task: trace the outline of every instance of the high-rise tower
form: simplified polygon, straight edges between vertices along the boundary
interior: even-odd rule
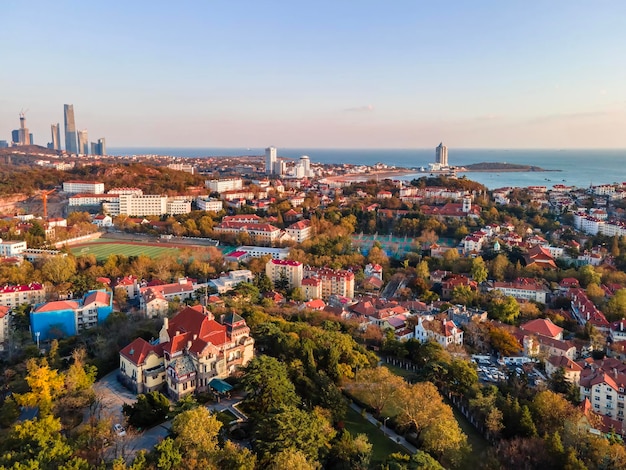
[[[89,154],[89,150],[88,131],[86,130],[79,130],[78,133],[78,154],[84,155],[88,155]]]
[[[78,154],[77,137],[74,112],[73,105],[65,104],[64,107],[65,140],[65,147],[67,152],[73,154]]]
[[[52,124],[51,126],[52,142],[52,148],[55,150],[61,150],[60,124],[58,123],[56,124]]]
[[[268,147],[265,151],[265,170],[266,174],[270,174],[270,175],[275,173],[274,169],[277,159],[277,149],[274,147]]]
[[[20,126],[18,135],[18,139],[19,145],[31,145],[31,135],[28,130],[26,126],[25,112],[23,111],[19,113],[20,122]]]
[[[448,156],[447,147],[440,143],[436,148],[436,154],[435,163],[439,163],[441,167],[447,167],[448,165]]]
[[[98,155],[103,156],[107,155],[106,150],[106,142],[104,136],[103,138],[99,138],[98,141],[97,146],[98,144]]]

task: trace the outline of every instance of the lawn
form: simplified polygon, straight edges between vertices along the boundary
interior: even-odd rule
[[[72,253],[76,256],[94,254],[98,261],[104,261],[112,254],[124,255],[128,257],[132,256],[145,255],[151,258],[156,258],[164,254],[168,254],[177,255],[181,251],[177,248],[160,247],[148,245],[126,244],[122,242],[115,240],[100,239],[100,240],[77,246],[71,249]]]
[[[372,424],[351,408],[348,408],[348,412],[344,421],[346,429],[354,436],[358,434],[366,434],[370,443],[372,444],[372,458],[370,466],[373,469],[383,462],[390,454],[398,452],[407,454],[405,449],[385,436],[381,430]]]

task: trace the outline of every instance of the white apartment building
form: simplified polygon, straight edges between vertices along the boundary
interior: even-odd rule
[[[30,284],[10,286],[11,285],[6,285],[0,288],[0,306],[12,308],[24,304],[28,304],[33,305],[45,302],[46,298],[46,290],[44,285],[37,283],[30,283]]]
[[[292,239],[298,243],[301,243],[312,236],[312,229],[310,220],[301,220],[287,227],[286,232]]]
[[[594,412],[600,414],[622,421],[624,420],[626,376],[623,372],[609,373],[599,370],[587,375],[583,369],[580,380],[580,393],[581,399],[588,399]]]
[[[217,179],[209,180],[205,181],[205,186],[213,192],[221,193],[226,191],[239,190],[243,188],[243,180],[240,178],[233,178],[229,179]]]
[[[20,255],[27,249],[27,245],[26,241],[4,241],[0,238],[0,256],[11,257]]]
[[[187,214],[191,212],[191,199],[187,197],[183,198],[173,197],[175,198],[168,198],[166,205],[166,214],[174,215]]]
[[[221,294],[232,290],[239,284],[243,282],[253,282],[254,276],[250,270],[235,270],[227,273],[218,278],[209,281],[209,285],[213,287]]]
[[[109,202],[119,205],[119,200],[117,195],[107,194],[92,194],[84,193],[69,197],[68,202],[68,206],[98,206],[104,203]]]
[[[511,296],[517,299],[521,299],[533,301],[545,304],[547,295],[551,292],[543,284],[524,279],[519,279],[515,282],[493,282],[488,288],[488,290],[497,290],[501,292],[506,296]]]
[[[282,279],[286,279],[288,283],[288,287],[290,288],[300,287],[303,279],[303,265],[299,262],[291,260],[280,260],[272,259],[267,262],[266,267],[266,275],[274,284],[278,282]]]
[[[202,197],[199,197],[195,200],[199,210],[214,212],[220,212],[223,208],[223,204],[222,200],[218,199]]]
[[[276,248],[272,247],[250,246],[247,245],[238,247],[235,251],[244,251],[248,253],[250,257],[259,258],[269,255],[272,259],[279,260],[283,260],[287,259],[289,252],[289,248]]]
[[[67,193],[74,193],[78,194],[80,193],[103,194],[104,192],[104,183],[98,182],[75,180],[69,181],[63,182],[63,191]]]
[[[194,166],[190,164],[180,163],[172,163],[167,165],[167,168],[178,171],[186,172],[191,174],[195,174],[195,168]]]
[[[4,343],[8,341],[9,337],[10,327],[9,329],[10,323],[10,316],[9,311],[11,310],[7,307],[0,306],[0,351],[5,349]]]

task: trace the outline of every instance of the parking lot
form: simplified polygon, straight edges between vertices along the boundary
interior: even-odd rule
[[[489,382],[495,383],[508,380],[508,378],[514,375],[527,377],[529,385],[536,386],[544,384],[547,380],[545,376],[541,371],[537,370],[533,362],[522,363],[515,360],[508,361],[500,360],[490,356],[473,356],[472,361],[476,363],[479,380],[484,383]]]
[[[122,411],[122,404],[133,404],[136,400],[136,396],[117,381],[117,376],[118,370],[116,370],[96,382],[93,387],[96,394],[99,397],[102,408],[103,415],[111,418],[113,422],[124,422]]]

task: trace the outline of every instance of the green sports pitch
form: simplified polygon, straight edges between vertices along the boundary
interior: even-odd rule
[[[75,256],[88,255],[94,254],[98,261],[106,260],[111,254],[122,255],[127,257],[134,256],[145,255],[151,258],[156,258],[164,254],[178,255],[180,251],[178,248],[171,248],[148,245],[123,243],[123,241],[101,239],[91,243],[79,245],[70,249]]]

